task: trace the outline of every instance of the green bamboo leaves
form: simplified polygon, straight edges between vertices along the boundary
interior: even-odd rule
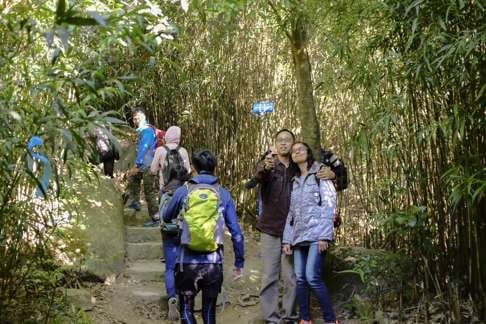
[[[95,18],[81,16],[74,8],[74,6],[68,7],[68,3],[67,0],[59,0],[56,7],[55,17],[55,21],[56,25],[60,25],[64,23],[79,26],[90,26],[100,24],[105,24],[99,15],[96,20]]]

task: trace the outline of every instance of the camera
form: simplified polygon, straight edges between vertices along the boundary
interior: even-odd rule
[[[251,177],[244,185],[245,189],[249,190],[255,188],[258,184],[258,183],[255,177]]]
[[[255,176],[252,176],[244,185],[245,189],[249,190],[255,188],[258,184],[257,180]],[[266,151],[265,152],[261,157],[260,156],[259,162],[264,160],[267,155],[273,152],[270,149]]]

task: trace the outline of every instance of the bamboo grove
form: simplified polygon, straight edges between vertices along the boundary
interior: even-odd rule
[[[452,305],[460,299],[473,298],[480,318],[486,318],[486,236],[482,233],[486,225],[486,141],[485,137],[486,51],[486,8],[481,1],[398,0],[318,1],[200,1],[191,1],[189,12],[182,11],[175,2],[141,2],[143,8],[159,8],[162,13],[130,11],[131,16],[102,20],[101,16],[92,16],[98,25],[86,26],[73,19],[58,23],[70,28],[69,49],[56,60],[43,61],[42,66],[52,65],[73,81],[60,84],[59,78],[51,82],[56,85],[36,103],[45,116],[51,114],[53,98],[60,97],[79,119],[78,124],[67,123],[66,128],[75,133],[97,118],[82,117],[81,111],[115,112],[129,124],[130,108],[137,104],[146,107],[151,120],[162,129],[176,123],[182,127],[184,146],[192,149],[204,146],[214,150],[219,156],[218,174],[237,199],[239,213],[247,225],[255,222],[255,192],[244,190],[242,184],[252,173],[255,163],[271,142],[272,133],[283,127],[293,129],[299,137],[308,137],[309,122],[301,115],[293,49],[285,28],[298,20],[306,34],[304,46],[309,60],[314,104],[321,144],[341,156],[349,168],[351,185],[339,198],[345,224],[338,231],[338,244],[363,246],[404,252],[417,262],[414,286],[416,300],[437,294]],[[45,54],[40,37],[22,48],[21,35],[9,38],[17,61],[29,62],[36,55]],[[15,107],[25,117],[33,106],[28,92],[16,81],[2,80],[26,100]],[[273,100],[277,111],[263,117],[250,116],[250,105],[257,100]],[[21,11],[26,18],[34,10],[18,4],[10,6],[10,14]],[[104,16],[112,14],[122,5],[110,3],[104,5]],[[27,29],[26,24],[9,28],[1,27],[5,35]],[[48,77],[47,72],[30,73],[34,84]],[[3,75],[15,78],[14,67],[1,64]],[[166,21],[163,32],[153,32],[156,20]],[[40,20],[52,21],[56,15],[54,8]],[[75,5],[82,13],[90,4],[80,0]],[[2,100],[1,110],[7,114],[12,108]],[[19,142],[29,136],[17,128]],[[8,51],[2,48],[2,57],[9,57]],[[19,155],[8,158],[14,162]]]

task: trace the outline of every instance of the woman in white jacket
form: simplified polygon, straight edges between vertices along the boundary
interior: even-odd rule
[[[301,324],[307,324],[312,323],[310,319],[309,288],[313,291],[319,302],[325,323],[336,323],[335,315],[329,297],[327,288],[321,277],[321,263],[325,257],[325,253],[333,239],[333,222],[336,205],[336,191],[331,180],[318,180],[316,174],[324,164],[314,161],[311,148],[305,143],[297,142],[292,145],[291,153],[292,161],[298,166],[299,172],[293,179],[290,208],[282,240],[283,252],[288,255],[294,254],[294,268],[296,276],[296,299],[299,303]]]

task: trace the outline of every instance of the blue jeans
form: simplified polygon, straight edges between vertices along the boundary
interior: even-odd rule
[[[165,282],[166,290],[168,298],[176,297],[175,275],[176,259],[179,254],[180,246],[180,241],[179,236],[172,237],[168,235],[164,235],[163,240],[163,249],[165,260],[165,265],[166,269],[164,278]]]
[[[297,286],[296,291],[296,295],[300,310],[300,319],[305,320],[310,320],[310,296],[309,287],[317,298],[325,321],[328,322],[335,322],[335,316],[329,297],[328,290],[321,277],[321,262],[323,262],[325,257],[325,252],[321,253],[320,254],[318,242],[311,242],[310,245],[300,246],[294,246],[294,268],[296,276],[296,282]]]

